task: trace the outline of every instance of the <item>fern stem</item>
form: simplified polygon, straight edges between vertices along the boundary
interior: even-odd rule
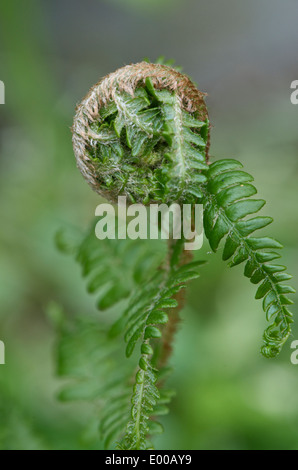
[[[185,303],[185,290],[179,290],[173,297],[177,302],[177,306],[173,308],[169,309],[169,319],[162,329],[162,334],[161,343],[159,347],[158,356],[157,368],[161,369],[166,366],[172,353],[174,338],[181,320],[180,315]],[[180,267],[186,265],[191,262],[193,258],[193,253],[190,251],[183,250],[178,258],[176,266]],[[167,261],[168,269],[171,269],[171,265],[177,245],[177,240],[170,238],[168,242],[168,252]],[[181,245],[181,240],[179,240],[179,244]]]

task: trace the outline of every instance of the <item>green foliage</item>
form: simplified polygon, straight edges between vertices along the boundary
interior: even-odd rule
[[[51,397],[58,384],[52,376],[50,348],[52,334],[43,321],[43,306],[53,297],[60,299],[71,310],[75,301],[82,305],[84,298],[74,287],[77,278],[75,269],[68,269],[71,264],[53,252],[51,234],[58,220],[69,220],[85,229],[81,223],[83,208],[86,203],[86,190],[75,170],[70,153],[69,137],[70,115],[69,104],[77,100],[70,87],[67,91],[68,99],[59,100],[59,105],[53,106],[63,91],[58,91],[55,77],[60,76],[60,61],[49,62],[48,51],[44,49],[51,37],[50,29],[44,27],[46,11],[40,2],[30,0],[23,9],[18,1],[1,2],[1,43],[10,45],[1,49],[2,78],[13,92],[5,107],[1,107],[3,117],[1,129],[1,223],[1,336],[7,344],[7,366],[1,366],[0,395],[0,449],[96,449],[95,438],[91,443],[81,434],[86,408],[79,403],[64,408],[56,404]],[[200,448],[297,449],[297,402],[294,391],[297,386],[297,368],[289,365],[290,349],[286,350],[283,358],[270,366],[245,352],[241,355],[247,367],[242,367],[232,358],[238,354],[237,340],[232,344],[236,325],[232,328],[224,321],[214,321],[217,311],[229,303],[230,289],[222,289],[220,255],[213,260],[209,277],[192,295],[194,304],[188,308],[184,328],[179,339],[179,363],[175,365],[175,386],[181,390],[167,432],[173,449]],[[287,241],[287,253],[293,264],[297,253],[297,226],[290,215],[295,213],[297,196],[297,159],[296,130],[289,121],[288,106],[280,106],[278,91],[274,86],[272,104],[278,108],[272,113],[272,107],[263,108],[256,126],[265,125],[265,138],[270,137],[271,146],[263,146],[263,132],[254,132],[254,118],[250,130],[257,153],[250,155],[252,167],[257,167],[261,191],[272,195],[274,217],[279,220],[280,238]],[[221,132],[247,155],[246,124],[239,118],[230,130],[223,118]],[[138,9],[141,4],[156,4],[153,28],[160,10],[161,0],[113,0],[120,5],[135,4]],[[189,43],[189,17],[179,22],[180,11],[176,17],[180,25],[181,49]],[[89,363],[84,344],[78,343],[74,352],[83,369]],[[214,344],[223,323],[225,328],[223,343],[230,343],[221,361],[218,356],[222,343]],[[94,56],[90,53],[88,57],[78,56],[78,68],[93,67]],[[251,116],[255,111],[255,101],[262,98],[263,87],[257,87],[251,105]],[[245,286],[240,284],[234,298],[236,305],[246,295]],[[134,34],[122,42],[126,53],[133,51]],[[220,294],[220,307],[214,307],[210,293],[217,287]],[[127,361],[124,346],[119,352],[118,374]],[[100,314],[95,326],[109,321],[114,310]],[[108,68],[113,50],[101,57],[101,68]],[[204,55],[211,57],[215,41],[206,41]],[[101,424],[109,410],[103,406],[99,414]],[[87,322],[88,312],[86,307],[80,317]],[[207,320],[203,311],[209,307],[212,314]],[[281,156],[281,136],[287,152]],[[69,30],[63,25],[63,36],[69,38]],[[239,309],[242,326],[246,323],[243,312]],[[282,57],[282,48],[278,48],[276,62]],[[198,39],[198,28],[193,28],[194,40]],[[70,318],[69,333],[76,331]],[[218,27],[214,34],[221,40],[221,31]],[[192,374],[185,374],[183,360]],[[171,21],[173,17],[172,0],[169,4]],[[139,17],[133,26],[139,31]],[[146,17],[146,30],[151,30]],[[159,385],[159,394],[166,390]],[[285,208],[279,218],[280,206]],[[223,144],[222,155],[227,150]],[[211,363],[212,368],[205,372]]]
[[[134,241],[130,240],[112,240],[106,239],[100,244],[93,230],[80,246],[77,255],[77,259],[80,263],[82,267],[82,274],[87,280],[87,289],[89,293],[98,293],[98,299],[97,301],[99,309],[104,310],[112,306],[117,302],[129,296],[134,287],[145,280],[145,277],[150,276],[159,265],[165,253],[163,245],[159,243],[150,243],[139,240]],[[125,277],[125,283],[122,282]]]
[[[179,268],[173,267],[169,269],[160,270],[149,283],[143,286],[141,291],[135,295],[124,314],[126,320],[125,331],[125,340],[127,344],[126,353],[127,357],[131,356],[137,343],[140,342],[140,356],[132,400],[132,418],[127,427],[125,439],[122,443],[122,448],[129,449],[146,449],[146,437],[150,432],[150,424],[148,420],[152,413],[154,416],[160,397],[159,391],[156,385],[157,379],[157,371],[154,367],[152,359],[154,351],[150,344],[151,340],[162,338],[160,327],[168,322],[168,315],[164,310],[173,309],[178,306],[178,302],[173,296],[186,287],[185,282],[198,276],[197,272],[192,270],[186,270],[185,266]]]
[[[167,202],[195,202],[196,197],[201,196],[199,186],[205,179],[200,170],[207,169],[206,160],[206,148],[208,136],[208,121],[200,122],[195,115],[181,109],[181,103],[178,95],[168,90],[159,90],[155,89],[149,77],[144,88],[137,88],[133,97],[125,92],[114,93],[114,100],[101,109],[99,120],[90,124],[89,136],[91,140],[87,152],[95,167],[100,185],[102,191],[108,191],[114,194],[125,194],[131,202],[141,202],[146,203],[150,201]]]
[[[47,449],[47,445],[41,437],[39,432],[35,429],[30,415],[20,408],[19,404],[15,403],[12,397],[10,397],[7,393],[3,392],[3,385],[0,394],[0,422],[1,424],[5,423],[5,427],[3,426],[0,433],[0,450],[43,450]]]
[[[274,251],[282,246],[272,238],[251,236],[254,232],[267,226],[273,221],[270,217],[251,215],[258,213],[265,204],[263,200],[252,198],[257,192],[252,183],[253,179],[236,160],[219,160],[212,164],[207,164],[209,123],[198,119],[198,114],[189,112],[182,105],[181,95],[157,85],[147,76],[142,86],[137,87],[133,95],[116,87],[112,99],[99,108],[98,120],[90,119],[85,129],[78,128],[84,134],[88,132],[87,154],[79,157],[91,159],[96,181],[102,191],[113,199],[119,194],[129,196],[131,202],[156,202],[201,203],[204,207],[204,229],[212,250],[217,252],[221,239],[226,238],[222,256],[232,267],[245,262],[244,274],[254,284],[260,284],[256,293],[257,300],[263,298],[263,308],[270,323],[264,334],[263,354],[269,358],[278,354],[289,335],[292,321],[287,294],[295,291],[282,283],[292,278],[284,272],[286,267],[270,263],[280,256]],[[131,450],[151,448],[150,436],[162,430],[155,417],[166,412],[173,391],[164,390],[164,369],[163,355],[167,340],[167,330],[177,319],[181,289],[186,288],[186,282],[197,277],[201,261],[190,262],[183,250],[184,240],[170,241],[168,254],[159,242],[140,240],[97,240],[93,228],[81,243],[67,242],[60,233],[57,242],[62,251],[74,253],[82,268],[89,293],[96,293],[98,310],[113,312],[102,319],[78,319],[70,325],[64,321],[59,325],[60,333],[58,352],[59,375],[73,379],[60,393],[61,400],[80,399],[100,403],[99,427],[105,446]]]
[[[118,341],[111,339],[102,325],[100,325],[98,320],[79,317],[70,323],[65,321],[59,328],[59,338],[57,356],[57,371],[59,376],[72,379],[62,390],[59,395],[60,400],[65,401],[82,400],[95,402],[101,411],[100,433],[105,446],[109,447],[118,433],[122,431],[129,418],[130,391],[129,378],[130,371],[129,364],[124,364],[119,370],[119,361],[121,350],[121,346]]]
[[[244,274],[254,284],[260,284],[256,293],[256,299],[263,299],[263,308],[270,323],[264,334],[264,345],[261,352],[267,357],[272,357],[276,356],[289,336],[291,329],[292,315],[287,306],[293,302],[285,295],[295,292],[293,288],[280,283],[291,279],[291,276],[285,273],[286,267],[278,264],[268,264],[281,256],[273,250],[282,248],[281,244],[272,238],[264,237],[251,237],[252,233],[271,224],[272,219],[268,217],[255,216],[250,218],[246,216],[257,213],[265,204],[265,200],[253,199],[247,199],[257,193],[255,188],[251,183],[253,177],[241,170],[242,164],[235,160],[218,160],[210,166],[206,174],[208,181],[202,188],[204,195],[202,199],[204,206],[204,229],[212,250],[216,251],[222,238],[226,237],[222,258],[226,260],[232,259],[229,264],[231,267],[246,262]]]
[[[199,261],[179,267],[176,262],[181,246],[180,239],[168,262],[165,251],[152,242],[124,240],[96,240],[93,226],[91,231],[76,247],[76,258],[82,267],[83,275],[87,277],[87,289],[92,293],[98,290],[99,295],[98,308],[102,311],[118,305],[128,296],[127,306],[114,324],[80,316],[71,321],[66,319],[58,322],[59,339],[57,350],[58,375],[72,380],[61,391],[59,396],[62,401],[77,400],[93,401],[99,404],[100,412],[100,421],[99,430],[105,446],[108,448],[119,439],[118,447],[125,449],[145,449],[152,445],[147,442],[147,436],[160,432],[163,427],[154,419],[157,415],[166,413],[173,391],[164,389],[158,390],[164,370],[157,370],[154,352],[157,347],[156,341],[162,337],[162,329],[168,321],[168,315],[165,310],[172,312],[179,304],[174,297],[180,290],[186,287],[186,282],[198,276],[196,268],[203,263]],[[62,245],[60,233],[59,246],[66,252],[70,252],[65,236]],[[126,355],[123,348],[125,344],[118,339],[122,335],[126,343]],[[73,244],[70,239],[70,247],[74,250]],[[121,287],[124,283],[125,278],[125,290]],[[125,354],[128,359],[123,361]]]

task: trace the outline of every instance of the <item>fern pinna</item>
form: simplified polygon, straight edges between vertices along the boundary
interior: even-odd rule
[[[210,164],[208,155],[210,131],[208,116],[203,93],[199,92],[188,77],[166,64],[142,62],[124,67],[109,75],[95,85],[77,108],[73,128],[73,144],[78,167],[93,189],[112,203],[116,203],[118,196],[126,196],[130,203],[155,204],[161,203],[202,204],[204,208],[204,230],[212,250],[216,251],[224,238],[223,258],[231,267],[245,262],[244,273],[257,288],[256,299],[263,299],[263,306],[269,325],[264,334],[262,352],[267,358],[276,356],[289,336],[292,319],[289,306],[292,302],[286,295],[295,291],[283,282],[290,279],[283,266],[274,263],[281,245],[272,238],[255,236],[254,232],[270,224],[272,218],[253,215],[260,211],[266,201],[253,198],[257,191],[252,183],[253,179],[236,160],[223,159]],[[102,311],[108,310],[112,313],[99,319],[78,318],[75,323],[65,320],[60,324],[58,354],[60,375],[71,378],[71,382],[61,391],[61,399],[97,400],[102,410],[99,414],[99,427],[105,446],[121,449],[151,449],[150,435],[162,430],[155,417],[166,412],[173,392],[165,388],[165,378],[169,370],[167,365],[183,299],[183,291],[188,281],[197,277],[202,261],[192,259],[192,255],[184,249],[184,240],[169,240],[168,249],[161,240],[96,239],[93,226],[85,238],[71,246],[86,278],[88,291],[98,295],[98,308]],[[68,243],[59,237],[59,246],[68,251]]]

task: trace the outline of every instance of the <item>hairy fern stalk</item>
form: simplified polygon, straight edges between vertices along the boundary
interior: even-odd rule
[[[209,163],[209,121],[203,93],[199,92],[189,78],[168,65],[142,62],[124,67],[109,75],[93,87],[77,109],[73,127],[73,144],[78,166],[83,175],[94,190],[112,202],[116,202],[118,195],[125,195],[131,203],[199,203],[204,205],[204,229],[211,248],[215,252],[224,238],[223,259],[229,261],[229,267],[245,262],[244,275],[257,286],[256,299],[263,299],[263,308],[269,323],[263,337],[262,354],[267,357],[276,357],[289,335],[292,319],[288,306],[292,303],[286,295],[295,291],[284,282],[291,278],[285,271],[285,267],[276,263],[281,245],[273,238],[255,236],[255,232],[272,223],[271,217],[255,215],[264,207],[265,201],[254,198],[257,191],[252,183],[253,179],[237,160],[227,159]],[[130,449],[151,449],[150,436],[162,429],[155,416],[166,413],[173,392],[165,388],[165,377],[168,371],[167,363],[183,299],[182,293],[188,281],[198,277],[198,270],[203,261],[194,261],[184,250],[184,240],[171,240],[168,247],[149,240],[96,240],[93,228],[84,239],[71,245],[62,236],[58,237],[60,248],[74,253],[87,280],[87,291],[98,294],[98,308],[102,311],[110,309],[113,320],[78,317],[74,325],[65,320],[60,325],[60,338],[58,351],[60,375],[72,378],[72,382],[61,391],[62,400],[81,399],[98,401],[102,409],[99,420],[101,436],[107,448]],[[124,350],[127,359],[123,362]]]

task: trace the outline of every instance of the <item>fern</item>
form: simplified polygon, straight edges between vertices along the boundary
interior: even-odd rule
[[[292,303],[286,295],[295,291],[283,282],[291,278],[285,271],[285,267],[271,262],[278,258],[281,245],[272,238],[252,236],[254,232],[267,226],[273,221],[270,217],[256,215],[265,204],[263,200],[252,198],[257,192],[252,183],[253,179],[236,160],[222,160],[209,164],[210,125],[203,93],[199,92],[189,78],[164,63],[152,64],[144,62],[124,67],[106,77],[93,87],[77,109],[73,129],[73,143],[78,166],[83,175],[94,190],[114,203],[119,195],[128,197],[129,201],[146,204],[153,203],[203,204],[205,233],[213,251],[217,251],[221,241],[225,238],[223,257],[232,267],[245,262],[244,273],[257,288],[256,299],[263,299],[263,308],[270,323],[264,334],[263,354],[268,357],[277,356],[289,335],[292,319],[288,306]],[[170,240],[167,251],[164,242],[147,240],[97,240],[92,226],[90,232],[83,240],[67,241],[61,232],[57,238],[58,246],[64,251],[74,254],[81,267],[89,293],[96,294],[99,312],[109,311],[100,317],[80,317],[59,322],[58,371],[61,376],[70,379],[59,396],[63,400],[79,399],[96,402],[99,407],[99,429],[105,447],[131,450],[152,448],[150,436],[163,430],[156,417],[167,412],[173,391],[165,389],[165,376],[169,369],[167,365],[183,299],[182,293],[187,282],[198,277],[198,268],[204,263],[199,260],[193,261],[190,253],[184,251],[184,240]]]
[[[77,259],[80,263],[82,267],[82,275],[87,279],[87,289],[90,294],[98,293],[97,304],[99,309],[104,310],[111,307],[117,302],[128,297],[135,285],[142,282],[145,276],[150,276],[159,265],[164,255],[164,250],[160,243],[150,243],[142,240],[113,240],[105,239],[100,244],[92,231],[79,247],[77,254]],[[126,283],[122,282],[124,275]]]
[[[147,88],[151,94],[159,102],[164,124],[162,130],[162,136],[166,141],[170,147],[165,156],[170,161],[169,169],[166,173],[167,177],[166,183],[168,187],[166,192],[163,190],[154,196],[163,202],[165,197],[168,200],[185,200],[189,202],[193,202],[195,197],[203,196],[199,190],[199,184],[205,181],[205,177],[200,171],[208,168],[206,161],[205,149],[207,144],[208,130],[208,118],[204,121],[199,121],[182,109],[179,97],[166,90],[155,90],[151,79],[147,78],[146,82]],[[174,195],[170,194],[174,191]]]
[[[130,398],[130,377],[131,371],[128,363],[119,370],[119,360],[121,356],[121,349],[118,342],[111,340],[106,331],[97,321],[80,317],[71,323],[63,322],[59,329],[59,343],[57,355],[58,375],[71,379],[60,392],[59,397],[61,401],[71,401],[76,400],[94,402],[103,411],[99,431],[105,447],[109,447],[114,440],[123,429],[129,418]]]
[[[291,287],[281,283],[292,278],[285,273],[286,267],[281,265],[269,263],[281,256],[273,250],[282,248],[281,244],[272,238],[264,237],[251,237],[252,233],[272,223],[271,217],[246,217],[257,212],[266,204],[264,200],[247,198],[257,193],[255,187],[250,183],[253,179],[249,174],[241,170],[242,164],[234,160],[220,160],[210,165],[206,175],[209,182],[202,186],[204,210],[204,221],[205,233],[213,251],[216,251],[222,238],[226,236],[226,239],[222,256],[223,260],[231,260],[229,264],[232,267],[245,262],[244,274],[254,284],[260,284],[256,293],[256,299],[263,299],[263,306],[267,320],[271,322],[264,334],[264,345],[261,352],[268,357],[275,357],[280,351],[291,331],[292,315],[287,306],[293,302],[285,295],[296,291]]]
[[[157,273],[148,280],[153,266],[147,265],[146,275],[143,281],[137,274],[140,269],[138,262],[151,257],[152,244],[147,244],[147,250],[132,250],[139,244],[128,240],[104,240],[102,244],[97,241],[93,228],[77,247],[75,251],[77,260],[82,266],[84,275],[89,275],[91,281],[87,279],[87,286],[93,285],[98,265],[107,268],[103,284],[111,282],[119,282],[119,276],[125,275],[128,283],[136,280],[127,307],[117,321],[109,327],[92,320],[80,316],[71,323],[64,321],[59,323],[58,362],[58,375],[72,378],[71,383],[65,386],[59,396],[62,401],[77,400],[100,401],[102,410],[99,429],[106,448],[119,439],[118,447],[124,449],[148,449],[147,436],[161,431],[161,426],[155,419],[156,415],[168,413],[167,405],[173,393],[171,389],[159,391],[157,386],[164,369],[157,370],[154,363],[153,349],[149,342],[162,336],[160,329],[168,322],[168,315],[163,311],[175,309],[179,304],[174,297],[181,289],[186,288],[186,282],[199,276],[196,269],[203,261],[192,262],[189,266],[176,266],[177,253],[183,245],[179,239],[169,262],[165,257],[165,253],[160,249],[159,258],[160,266]],[[99,308],[109,308],[124,299],[110,287],[107,291],[109,300],[108,306],[104,300],[106,296],[106,291],[97,303]],[[118,338],[123,333],[126,343],[126,357],[131,358],[119,371],[122,355],[122,346]],[[59,247],[68,252],[67,239]],[[117,267],[117,276],[113,279],[112,272],[114,263]],[[132,355],[138,343],[140,354]],[[133,268],[129,279],[129,266]]]
[[[198,273],[193,270],[186,270],[185,266],[176,269],[173,265],[170,270],[161,270],[132,300],[123,316],[127,318],[125,328],[126,353],[127,357],[131,356],[138,341],[141,345],[140,349],[141,355],[139,360],[132,400],[132,418],[127,427],[125,439],[122,443],[122,448],[129,449],[141,449],[146,448],[146,437],[150,432],[149,419],[156,409],[160,396],[157,386],[157,373],[152,360],[154,351],[150,344],[151,340],[163,337],[159,326],[168,323],[168,315],[164,310],[177,308],[178,303],[174,296],[182,289],[186,287],[185,282],[198,277]]]

